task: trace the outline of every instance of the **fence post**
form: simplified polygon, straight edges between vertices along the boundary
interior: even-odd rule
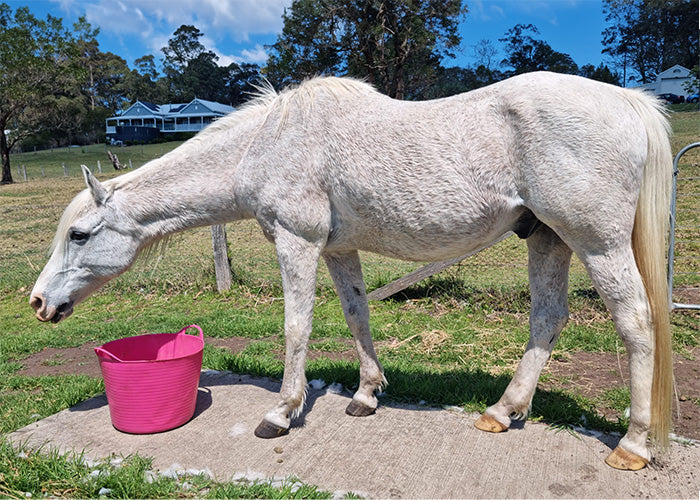
[[[64,177],[68,177],[68,171],[65,165],[65,163],[63,163],[62,166],[64,174]]]
[[[99,173],[101,174],[102,172],[100,160],[97,160],[97,164],[98,172]]]
[[[133,170],[133,167],[131,157],[129,160],[129,168]]]
[[[224,224],[222,224],[211,226],[213,252],[214,254],[215,271],[217,284],[217,290],[220,292],[231,289],[231,276],[230,263],[228,258],[226,233]]]
[[[45,176],[44,166],[42,164],[41,169],[41,173],[42,177],[46,177]]]
[[[22,170],[23,177],[25,182],[27,182],[27,176],[26,167],[27,166],[23,165],[21,166]]]

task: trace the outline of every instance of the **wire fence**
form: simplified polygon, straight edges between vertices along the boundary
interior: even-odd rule
[[[210,228],[206,227],[186,231],[175,236],[160,249],[156,249],[146,258],[140,257],[132,269],[106,285],[106,290],[175,293],[216,290],[216,278]],[[40,205],[0,207],[0,291],[28,293],[48,259],[48,253],[54,233],[65,205]],[[511,237],[461,263],[442,272],[440,276],[420,286],[438,287],[459,281],[467,288],[495,291],[509,289],[527,290],[527,251],[525,243],[517,238]],[[274,246],[267,241],[254,221],[240,221],[226,226],[231,269],[234,282],[246,284],[256,290],[281,295],[281,283]],[[400,261],[373,254],[362,254],[363,268],[368,289],[374,289],[419,268],[421,263]],[[582,266],[578,263],[578,271],[572,270],[572,286],[579,288],[591,287]],[[332,289],[334,284],[322,264],[319,268],[319,287]]]
[[[141,293],[195,293],[200,290],[217,290],[210,228],[199,228],[175,235],[163,249],[153,252],[149,258],[140,258],[131,270],[108,284],[105,289],[113,291],[137,291]],[[48,251],[59,219],[66,204],[47,204],[46,205],[0,206],[0,291],[29,293],[48,258]],[[442,286],[440,282],[461,282],[463,286],[488,294],[508,290],[527,295],[527,250],[524,241],[513,236],[445,270],[428,282],[418,283],[418,287]],[[690,162],[678,177],[678,196],[673,276],[673,301],[694,304],[700,303],[700,210],[697,203],[700,192],[700,162]],[[264,237],[254,221],[243,221],[227,225],[228,248],[234,282],[245,283],[255,290],[281,295],[281,284],[274,247]],[[421,264],[404,262],[370,254],[362,254],[365,279],[370,291],[419,268]],[[593,288],[582,264],[574,257],[570,273],[570,295],[590,295]],[[324,266],[320,266],[319,287],[333,288]]]

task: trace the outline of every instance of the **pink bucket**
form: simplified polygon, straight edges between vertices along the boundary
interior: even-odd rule
[[[156,433],[172,429],[189,421],[194,414],[203,354],[203,331],[198,325],[191,325],[176,333],[151,334],[129,337],[109,342],[95,349],[103,376],[112,423],[115,428],[124,432],[136,434]],[[196,328],[199,332],[198,337],[184,333],[190,328]]]

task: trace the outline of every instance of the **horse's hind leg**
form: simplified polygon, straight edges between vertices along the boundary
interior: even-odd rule
[[[348,326],[353,335],[360,364],[360,385],[351,402],[346,409],[346,413],[353,416],[364,416],[373,413],[377,406],[377,399],[374,393],[377,388],[386,383],[381,366],[377,358],[371,337],[369,325],[369,311],[359,257],[356,251],[340,254],[323,255],[337,290]]]
[[[275,241],[280,267],[285,301],[284,305],[285,321],[285,337],[286,347],[284,373],[279,402],[266,415],[255,431],[256,436],[264,438],[273,438],[285,433],[290,425],[290,419],[302,410],[306,392],[305,362],[308,341],[311,333],[317,269],[321,247],[278,226],[275,236]]]
[[[568,272],[572,250],[548,227],[543,225],[527,240],[529,255],[529,276],[531,295],[530,338],[527,348],[513,378],[499,401],[487,409],[474,425],[481,430],[492,432],[500,432],[509,428],[512,418],[522,418],[528,413],[541,371],[549,358],[558,337],[568,319],[567,295],[568,283]]]
[[[597,251],[588,253],[577,252],[586,267],[596,288],[612,315],[615,326],[625,345],[629,357],[631,406],[628,430],[616,449],[606,459],[608,465],[620,469],[636,470],[646,466],[651,456],[646,444],[651,422],[651,399],[654,364],[654,347],[651,311],[642,279],[635,264],[634,256],[630,246],[622,245],[604,252]]]

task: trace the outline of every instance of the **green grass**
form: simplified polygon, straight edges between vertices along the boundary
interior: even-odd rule
[[[124,457],[113,456],[97,462],[86,459],[82,454],[60,454],[55,451],[44,452],[11,445],[0,439],[0,498],[18,499],[51,497],[56,498],[211,498],[312,499],[333,498],[332,493],[321,491],[292,477],[279,481],[272,482],[243,480],[223,483],[215,481],[204,471],[198,474],[177,473],[172,477],[155,473],[150,459],[135,455]]]
[[[78,147],[65,147],[11,155],[12,174],[15,182],[24,182],[24,178],[19,168],[24,166],[27,174],[27,181],[33,181],[45,178],[62,178],[66,176],[71,177],[81,177],[80,165],[84,164],[97,174],[99,161],[104,175],[115,174],[114,169],[107,155],[108,150],[117,155],[122,165],[129,166],[129,160],[133,168],[137,168],[148,161],[161,156],[178,146],[182,142],[168,142],[170,143],[142,145],[123,147],[100,144]],[[66,170],[62,169],[65,164]]]
[[[85,301],[68,321],[55,325],[38,323],[28,305],[29,290],[46,260],[46,252],[63,206],[84,187],[78,168],[81,162],[93,167],[100,158],[104,179],[117,175],[107,161],[103,146],[12,155],[13,165],[26,164],[29,180],[0,188],[0,436],[70,406],[103,390],[101,381],[79,376],[29,378],[18,374],[24,358],[47,347],[65,347],[104,342],[129,335],[176,331],[187,324],[198,323],[208,337],[246,337],[254,340],[238,355],[206,345],[204,367],[281,378],[284,316],[281,283],[274,249],[251,221],[227,225],[234,276],[233,289],[222,294],[216,292],[209,230],[203,229],[182,233],[161,253],[148,260],[140,260],[133,269]],[[462,263],[370,307],[372,334],[389,383],[382,401],[461,406],[470,411],[480,411],[497,400],[513,374],[528,339],[529,298],[525,243],[512,237]],[[289,485],[216,483],[205,477],[147,482],[143,480],[151,465],[147,458],[131,457],[107,476],[90,476],[92,469],[79,464],[75,457],[21,452],[0,439],[0,496],[25,498],[25,491],[35,496],[97,497],[101,488],[112,489],[110,496],[163,498],[178,497],[328,497],[327,493],[290,481]],[[576,258],[570,272],[569,303],[572,317],[555,349],[554,357],[565,357],[568,351],[619,352],[621,344],[606,310]],[[607,421],[597,410],[602,404],[622,413],[629,404],[624,392],[609,391],[598,399],[586,398],[574,390],[538,390],[534,398],[531,418],[561,427],[580,425],[582,417],[594,429],[624,431],[626,421]],[[320,265],[312,339],[316,350],[336,352],[346,350],[350,336],[326,268]],[[367,289],[375,289],[421,266],[374,255],[362,254]],[[358,363],[321,358],[308,362],[307,378],[340,383],[351,389],[358,384]],[[672,315],[674,348],[680,353],[700,344],[698,312],[677,312]],[[675,151],[698,138],[698,112],[673,113]],[[120,159],[136,166],[171,149],[175,144],[117,149]],[[681,167],[687,170],[698,164],[700,149],[684,158]],[[67,164],[70,176],[64,178],[61,163]]]

